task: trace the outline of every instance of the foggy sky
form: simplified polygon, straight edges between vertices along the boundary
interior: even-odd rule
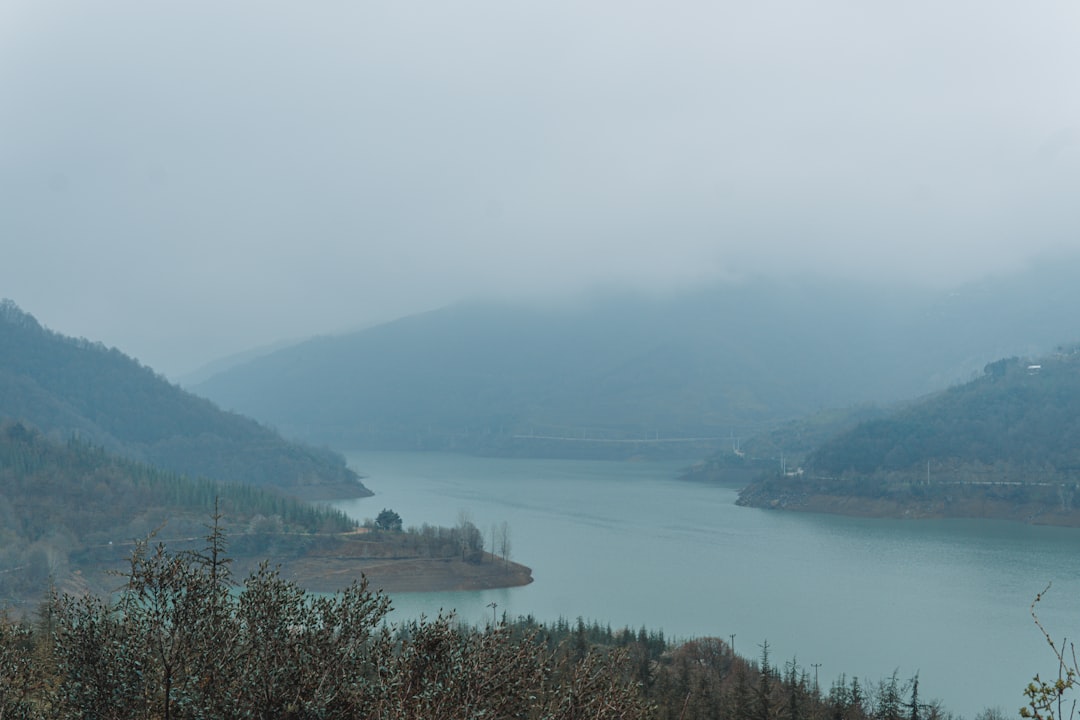
[[[717,278],[802,272],[945,285],[1014,267],[1036,254],[1080,244],[1080,4],[1071,1],[867,2],[861,0],[698,2],[467,0],[444,1],[186,2],[5,0],[0,12],[0,291],[54,330],[112,344],[171,377],[256,345],[352,328],[476,295],[564,296],[598,284],[665,288]]]

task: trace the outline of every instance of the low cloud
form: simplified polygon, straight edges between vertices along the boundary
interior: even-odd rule
[[[728,276],[811,273],[945,285],[1018,266],[1034,254],[1076,245],[1080,220],[1074,189],[1080,185],[1080,97],[1072,90],[1080,57],[1075,35],[1080,9],[1069,2],[871,5],[833,0],[822,3],[488,2],[274,4],[270,3],[12,2],[0,14],[0,231],[6,242],[0,278],[7,294],[56,329],[113,343],[168,373],[180,372],[219,355],[278,339],[349,328],[478,294],[558,295],[606,283],[662,288]]]

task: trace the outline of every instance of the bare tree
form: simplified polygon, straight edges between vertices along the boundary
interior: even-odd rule
[[[461,509],[458,514],[458,525],[453,531],[460,546],[461,560],[476,563],[481,562],[483,557],[484,538],[482,532],[472,522],[470,512]]]
[[[467,546],[469,534],[469,528],[474,527],[472,520],[471,513],[464,509],[459,509],[457,519],[457,528],[459,532],[459,538],[462,560],[466,560],[466,555],[468,548]]]
[[[1024,694],[1028,701],[1028,705],[1020,710],[1021,717],[1037,720],[1073,720],[1076,716],[1077,700],[1070,696],[1080,681],[1080,666],[1074,645],[1063,638],[1060,644],[1054,641],[1039,619],[1035,608],[1052,585],[1048,584],[1046,588],[1036,596],[1031,605],[1031,614],[1035,623],[1053,652],[1058,665],[1057,679],[1049,682],[1036,675],[1024,690]]]
[[[498,531],[499,549],[499,553],[503,560],[504,564],[504,568],[508,568],[511,550],[510,528],[507,521],[503,521],[500,526]]]

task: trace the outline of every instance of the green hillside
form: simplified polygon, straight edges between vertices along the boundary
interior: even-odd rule
[[[805,457],[827,441],[863,422],[888,416],[890,410],[876,405],[861,405],[855,407],[822,411],[752,434],[746,438],[731,436],[729,446],[690,467],[682,474],[684,480],[730,484],[743,484],[763,473],[787,466],[796,467],[804,461]]]
[[[77,589],[87,584],[100,591],[101,576],[93,572],[99,563],[121,559],[130,549],[130,542],[159,530],[163,538],[176,538],[179,543],[204,536],[216,502],[232,528],[240,528],[233,537],[239,548],[254,541],[264,553],[269,546],[266,533],[342,532],[355,525],[343,515],[243,484],[219,484],[206,480],[192,480],[109,454],[100,449],[75,440],[60,445],[21,423],[4,423],[0,425],[0,608],[42,598],[50,582]]]
[[[798,472],[789,465],[787,475],[771,471],[742,492],[741,502],[751,505],[847,511],[862,514],[989,516],[1062,524],[1080,524],[1077,491],[1080,479],[1080,355],[1076,348],[1060,348],[1058,352],[1032,361],[1013,357],[988,364],[982,376],[897,410],[886,417],[865,421],[825,442],[808,454]]]
[[[9,300],[0,302],[0,418],[29,422],[59,441],[74,436],[130,458],[193,477],[204,476],[220,481],[250,483],[305,497],[360,496],[370,494],[338,454],[288,441],[273,431],[242,415],[220,411],[214,404],[177,387],[116,349],[50,332]]]

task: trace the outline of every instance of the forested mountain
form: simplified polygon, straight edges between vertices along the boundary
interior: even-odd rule
[[[723,284],[660,296],[613,294],[555,307],[478,303],[455,306],[341,336],[314,339],[235,367],[194,387],[222,405],[249,414],[297,436],[345,447],[461,449],[497,453],[611,456],[666,452],[697,458],[777,422],[825,409],[869,402],[886,403],[931,392],[971,376],[997,356],[1043,351],[1059,340],[1080,298],[1080,289],[1062,264],[940,293],[803,280]],[[685,438],[711,438],[700,444]]]
[[[215,507],[227,515],[231,527],[260,532],[346,531],[355,525],[343,515],[244,484],[219,484],[206,480],[193,480],[110,454],[75,439],[60,445],[21,423],[4,423],[0,425],[0,609],[27,599],[41,600],[50,581],[81,590],[88,584],[98,591],[101,577],[91,571],[97,563],[124,557],[134,538],[145,538],[159,528],[166,538],[202,537]],[[237,542],[247,534],[237,531]]]
[[[1080,351],[1075,347],[1061,347],[1056,353],[1036,359],[1009,358],[988,364],[981,377],[906,406],[884,417],[865,421],[827,441],[807,455],[798,473],[789,465],[787,474],[770,472],[744,490],[740,500],[745,504],[828,509],[827,498],[861,498],[876,504],[875,514],[994,516],[1049,523],[1080,524],[1080,446]],[[871,506],[852,503],[852,511]]]
[[[1061,353],[1033,360],[1011,358],[988,364],[982,378],[951,388],[881,419],[865,422],[810,454],[806,466],[826,474],[918,471],[922,475],[927,461],[939,467],[983,465],[995,479],[1068,479],[1080,470],[1080,447],[1075,443],[1080,434],[1080,356],[1075,349],[1062,348]],[[1021,477],[1009,477],[1008,465],[1020,469]]]
[[[0,418],[29,422],[50,436],[61,440],[72,436],[139,461],[193,477],[202,476],[225,482],[245,482],[307,497],[358,496],[370,494],[338,454],[287,441],[273,431],[246,417],[222,411],[210,402],[177,387],[116,349],[50,332],[8,299],[0,303]]]

